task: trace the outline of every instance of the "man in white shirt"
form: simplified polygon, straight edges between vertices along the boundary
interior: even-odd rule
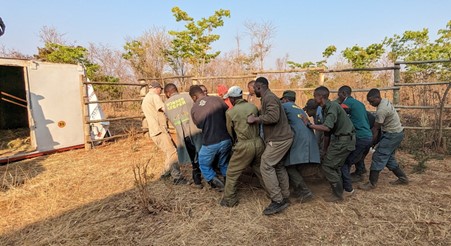
[[[375,151],[373,155],[370,169],[369,182],[358,187],[364,190],[374,189],[377,183],[380,171],[382,171],[385,166],[395,174],[399,179],[390,183],[394,185],[405,185],[409,182],[406,175],[395,159],[395,153],[402,141],[404,137],[403,127],[402,126],[397,112],[393,105],[386,99],[381,99],[380,92],[378,89],[371,89],[367,95],[367,100],[373,107],[377,107],[375,123],[372,129],[373,137],[373,146],[378,138],[379,129],[382,128],[382,135]]]

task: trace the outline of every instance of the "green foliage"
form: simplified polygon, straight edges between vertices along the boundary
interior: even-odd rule
[[[384,45],[375,43],[377,44],[372,44],[365,48],[360,46],[356,45],[350,48],[347,48],[341,52],[343,56],[347,61],[351,63],[354,68],[359,68],[370,67],[374,63],[380,59],[385,52]]]
[[[87,57],[88,53],[87,49],[81,46],[73,46],[65,45],[54,43],[47,42],[44,47],[40,48],[38,46],[38,54],[34,57],[43,61],[51,62],[55,63],[78,64],[83,64],[86,70],[86,75],[91,81],[112,82],[119,82],[119,78],[102,74],[101,74],[99,65],[91,62]],[[121,92],[122,89],[117,86],[105,85],[95,86],[97,90],[108,95],[107,97],[112,98],[120,98]]]
[[[427,154],[419,152],[416,152],[415,156],[415,160],[419,161],[418,162],[417,165],[413,166],[413,172],[416,173],[423,173],[426,171],[427,167],[427,162],[430,158],[431,160],[431,156]]]
[[[337,50],[336,46],[332,45],[328,46],[322,54],[324,58],[328,58],[333,55],[336,51]]]
[[[174,7],[172,10],[174,16],[177,22],[181,21],[185,22],[185,30],[179,31],[169,31],[169,34],[174,37],[171,43],[171,48],[165,52],[167,59],[172,66],[174,66],[178,63],[180,59],[188,61],[193,66],[196,73],[199,74],[203,74],[203,66],[218,56],[221,52],[208,53],[211,48],[211,43],[218,40],[220,36],[216,34],[212,34],[213,29],[217,28],[224,25],[223,17],[230,17],[230,11],[221,9],[214,12],[215,14],[207,18],[201,18],[200,20],[196,21],[185,12],[178,7]]]
[[[141,42],[136,40],[131,40],[133,41],[128,42],[124,45],[124,49],[126,52],[122,54],[122,57],[127,60],[131,60],[143,54],[144,53],[143,46]]]
[[[35,57],[41,60],[55,63],[59,63],[76,64],[80,63],[85,66],[88,78],[93,79],[96,74],[99,70],[100,66],[91,62],[87,58],[87,49],[81,46],[72,46],[64,45],[53,43],[46,43],[43,48],[38,48],[38,53]]]
[[[145,70],[146,60],[146,48],[141,41],[135,40],[131,40],[133,41],[126,42],[124,46],[125,53],[122,54],[122,57],[127,60],[130,61],[132,66],[140,76],[149,77],[154,77],[153,74],[147,74]]]
[[[121,86],[107,85],[94,85],[94,90],[99,92],[103,95],[98,95],[99,98],[106,99],[117,99],[121,98],[123,91],[123,87]],[[98,75],[92,80],[96,81],[107,82],[112,82],[117,83],[119,82],[119,78],[111,76],[105,75]]]
[[[390,49],[388,54],[390,59],[393,61],[399,60],[410,61],[433,60],[446,59],[451,59],[451,19],[447,24],[445,29],[440,29],[437,34],[438,35],[438,39],[431,41],[429,35],[429,31],[426,27],[420,31],[406,31],[401,35],[395,35],[390,38],[386,37],[383,43]],[[451,75],[450,71],[451,65],[448,63],[439,63],[435,64],[408,65],[406,69],[409,77],[409,73],[413,73],[420,74],[422,79],[432,75],[438,79],[447,80],[451,79]]]
[[[301,68],[302,69],[312,67],[316,66],[315,65],[315,63],[308,61],[310,62],[298,63],[291,61],[287,61],[287,63],[291,69]]]

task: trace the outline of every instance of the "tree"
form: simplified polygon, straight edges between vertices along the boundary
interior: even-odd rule
[[[262,70],[264,69],[264,60],[269,53],[272,47],[271,39],[275,36],[276,31],[276,27],[270,22],[259,23],[251,22],[245,22],[244,25],[246,27],[248,35],[250,35],[251,39],[251,53],[254,59],[257,59],[259,63],[259,69]]]
[[[447,24],[445,29],[441,29],[437,32],[439,38],[431,42],[429,36],[429,31],[426,27],[420,31],[406,31],[401,35],[395,35],[390,38],[386,37],[384,43],[390,50],[388,54],[390,58],[393,62],[397,60],[412,61],[430,60],[447,59],[451,59],[451,19]],[[415,73],[418,78],[419,75],[421,80],[431,76],[436,76],[440,79],[448,80],[451,79],[450,72],[449,73],[450,63],[444,63],[441,64],[408,65],[406,68],[407,74],[411,74]]]
[[[173,36],[170,48],[166,50],[165,54],[167,59],[174,70],[181,69],[180,64],[186,61],[193,66],[193,69],[196,76],[203,76],[205,67],[211,60],[217,57],[220,53],[219,51],[210,53],[212,43],[220,38],[220,36],[212,33],[213,29],[223,26],[224,22],[223,18],[230,17],[230,11],[222,9],[215,11],[214,15],[207,18],[201,18],[200,20],[196,21],[185,12],[178,7],[172,8],[172,12],[177,22],[181,21],[185,22],[185,30],[179,31],[169,31],[169,34]]]
[[[39,36],[42,43],[46,44],[47,43],[66,44],[67,40],[63,37],[67,34],[63,33],[61,33],[54,27],[44,26],[40,29],[39,34]]]
[[[125,52],[123,53],[122,57],[130,62],[136,77],[145,78],[158,78],[163,75],[167,62],[165,55],[166,50],[169,48],[170,43],[170,39],[164,28],[153,27],[153,28],[147,31],[141,37],[127,41],[124,47]]]
[[[354,68],[362,68],[369,67],[379,60],[385,52],[383,43],[376,43],[370,45],[366,48],[356,45],[350,48],[347,48],[341,52],[343,56],[349,63],[351,63]]]
[[[19,51],[15,49],[7,49],[4,45],[0,45],[0,57],[16,58],[21,59],[32,59],[33,57],[33,56],[26,54],[24,54]]]
[[[89,52],[85,47],[72,45],[67,45],[50,42],[53,41],[61,41],[63,40],[54,37],[62,37],[56,29],[46,29],[45,27],[41,29],[40,37],[48,37],[48,39],[41,39],[46,41],[43,47],[38,47],[38,54],[35,55],[35,58],[47,62],[74,64],[82,64],[86,70],[86,77],[93,81],[112,82],[118,82],[119,78],[107,74],[101,73],[101,66],[95,63],[88,58]],[[104,92],[111,98],[120,98],[120,88],[109,86],[95,86],[95,89],[98,89]],[[50,30],[50,34],[46,33]]]

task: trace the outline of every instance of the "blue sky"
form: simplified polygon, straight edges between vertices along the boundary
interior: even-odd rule
[[[90,42],[106,44],[115,49],[121,49],[127,37],[137,37],[153,26],[164,27],[168,30],[179,30],[183,28],[182,24],[176,22],[170,10],[173,6],[178,6],[196,19],[212,15],[219,8],[231,10],[231,18],[225,20],[225,25],[216,31],[222,38],[213,45],[215,50],[228,51],[236,48],[235,36],[241,35],[245,47],[244,25],[244,21],[263,22],[271,22],[278,28],[273,43],[273,49],[265,63],[266,67],[273,67],[275,59],[289,54],[290,60],[301,62],[322,60],[321,53],[330,44],[336,45],[339,51],[356,44],[363,46],[382,41],[384,37],[402,33],[407,30],[420,30],[427,27],[434,36],[438,30],[444,27],[451,18],[451,1],[426,0],[392,1],[385,0],[373,1],[353,0],[331,1],[275,1],[237,0],[231,1],[207,0],[147,0],[124,1],[114,0],[71,0],[42,0],[38,1],[24,0],[0,0],[0,15],[7,26],[5,35],[0,38],[0,46],[4,45],[8,49],[14,49],[27,54],[34,54],[40,45],[38,34],[43,25],[52,26],[62,33],[66,33],[66,39],[84,46]]]

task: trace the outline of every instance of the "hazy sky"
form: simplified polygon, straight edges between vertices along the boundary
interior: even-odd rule
[[[226,18],[224,26],[215,31],[222,38],[213,45],[214,49],[226,52],[236,48],[235,36],[242,36],[242,46],[247,46],[249,38],[245,37],[245,29],[243,25],[244,21],[263,22],[272,22],[278,30],[272,43],[274,47],[266,62],[266,67],[273,67],[275,59],[289,54],[290,60],[301,62],[322,60],[321,53],[330,44],[336,45],[339,51],[356,44],[363,46],[376,42],[380,42],[384,37],[402,33],[407,30],[420,30],[428,27],[431,34],[435,35],[438,29],[445,28],[446,24],[451,18],[451,1],[423,0],[408,0],[348,1],[344,0],[308,1],[295,0],[285,1],[243,0],[239,1],[201,0],[146,0],[123,1],[115,0],[41,0],[37,1],[27,0],[0,0],[0,15],[7,26],[5,35],[0,38],[0,46],[4,46],[8,49],[14,49],[30,55],[37,52],[36,46],[41,46],[38,35],[40,29],[45,25],[55,27],[60,33],[66,33],[65,39],[84,46],[91,42],[104,44],[116,49],[122,49],[126,37],[137,37],[153,26],[164,27],[168,30],[179,30],[183,28],[182,24],[176,22],[171,12],[171,7],[178,6],[196,19],[212,15],[219,8],[231,10],[231,18]]]

